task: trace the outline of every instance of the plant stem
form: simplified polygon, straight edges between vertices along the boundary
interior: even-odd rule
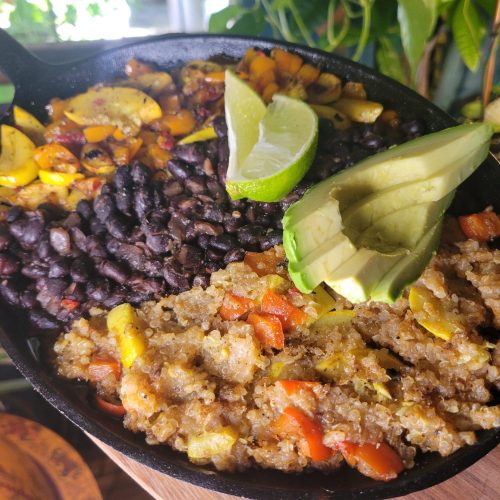
[[[327,15],[327,30],[326,34],[328,42],[332,51],[335,44],[334,25],[334,21],[335,9],[336,0],[329,0]]]
[[[310,35],[309,31],[304,22],[295,4],[295,0],[288,0],[289,8],[300,32],[302,36],[306,42],[310,47],[314,47],[315,43]]]
[[[495,15],[492,28],[491,40],[487,62],[485,68],[483,80],[482,101],[482,106],[483,114],[487,105],[488,105],[491,93],[495,69],[496,55],[498,47],[498,43],[500,24],[500,0],[497,0]]]
[[[363,18],[362,29],[358,45],[357,46],[356,51],[352,58],[355,62],[359,60],[367,44],[371,22],[371,0],[361,0],[363,11]]]
[[[286,14],[285,10],[280,8],[279,10],[278,8],[278,15],[282,33],[284,38],[288,41],[291,42],[296,42],[295,38],[290,31]]]
[[[271,25],[273,32],[277,31],[279,35],[283,38],[285,38],[284,34],[282,33],[280,23],[273,10],[270,6],[267,0],[261,0],[261,3],[266,13],[266,18]]]

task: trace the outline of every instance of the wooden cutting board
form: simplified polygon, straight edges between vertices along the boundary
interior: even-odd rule
[[[466,470],[452,478],[440,484],[420,492],[405,496],[405,500],[452,500],[459,499],[492,500],[500,498],[500,446]],[[92,440],[121,468],[157,500],[235,500],[237,497],[211,491],[177,480],[153,470],[127,457],[89,435]]]

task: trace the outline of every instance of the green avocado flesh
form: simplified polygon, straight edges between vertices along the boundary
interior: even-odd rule
[[[307,294],[323,281],[353,303],[375,298],[380,301],[393,302],[407,285],[417,278],[438,246],[442,216],[452,201],[456,187],[474,172],[487,155],[492,129],[486,123],[458,126],[425,136],[371,157],[315,186],[287,210],[283,219],[285,249],[289,262],[290,275],[298,289]]]

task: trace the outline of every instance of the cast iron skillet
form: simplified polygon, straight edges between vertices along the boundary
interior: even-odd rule
[[[473,446],[466,446],[448,458],[442,458],[436,454],[419,455],[415,468],[404,472],[395,480],[388,483],[376,482],[347,467],[328,475],[317,472],[294,475],[271,471],[258,470],[235,474],[221,473],[211,468],[191,465],[185,456],[164,446],[147,446],[142,435],[125,430],[120,422],[105,416],[93,407],[84,386],[57,379],[40,360],[35,343],[26,340],[27,323],[0,303],[0,341],[19,369],[45,398],[78,426],[126,455],[170,476],[217,491],[252,498],[322,499],[329,498],[385,498],[406,494],[441,482],[466,468],[490,451],[500,440],[500,431],[485,431],[478,433],[478,443]],[[79,62],[61,65],[49,65],[34,57],[0,29],[0,66],[15,84],[15,103],[33,113],[41,119],[45,118],[45,106],[52,97],[67,97],[83,91],[92,84],[121,76],[126,61],[133,57],[155,62],[167,68],[195,59],[204,59],[222,55],[232,58],[240,58],[248,47],[255,46],[265,50],[276,46],[296,52],[306,59],[346,79],[363,82],[371,99],[378,100],[408,116],[419,118],[425,122],[428,130],[438,130],[455,124],[453,119],[426,100],[407,88],[365,67],[334,55],[286,43],[254,38],[211,35],[179,35],[158,37],[109,51]],[[481,210],[490,203],[500,210],[500,168],[492,156],[478,170],[458,191],[452,211],[458,214]]]

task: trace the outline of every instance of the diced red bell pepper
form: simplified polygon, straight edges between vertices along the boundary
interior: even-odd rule
[[[270,274],[276,274],[277,270],[277,266],[283,261],[277,257],[275,251],[268,251],[263,253],[253,252],[246,252],[244,259],[244,263],[250,267],[253,271],[261,277]]]
[[[62,299],[61,302],[61,306],[65,309],[69,311],[71,311],[78,307],[81,304],[78,301],[70,299]]]
[[[313,381],[289,380],[281,380],[276,383],[284,389],[287,395],[292,395],[297,393],[303,390],[308,390],[312,392],[313,388],[319,386],[321,382]]]
[[[394,479],[404,469],[404,465],[399,455],[387,443],[383,442],[374,444],[370,443],[359,444],[348,441],[343,441],[338,443],[338,448],[342,453],[347,462],[352,466],[358,468],[364,474],[377,480],[388,481]]]
[[[240,318],[255,306],[255,304],[253,300],[243,297],[241,297],[229,291],[225,295],[222,305],[219,310],[220,317],[225,320],[236,320]]]
[[[458,218],[461,229],[467,238],[485,242],[489,241],[500,236],[500,216],[491,211],[486,211],[465,216],[461,216]]]
[[[308,315],[300,309],[289,303],[284,296],[278,294],[269,289],[265,293],[262,299],[261,307],[262,311],[271,314],[273,314],[279,317],[285,330],[304,324],[308,320]]]
[[[283,413],[274,424],[274,427],[279,434],[283,434],[294,435],[305,439],[307,444],[306,451],[307,456],[316,461],[326,460],[332,456],[332,450],[323,444],[323,430],[321,424],[307,415],[302,411],[294,407],[290,406],[283,411]]]
[[[282,325],[280,320],[278,317],[271,314],[265,314],[252,312],[248,315],[247,322],[253,326],[255,334],[263,346],[278,349],[284,349],[284,335]]]

